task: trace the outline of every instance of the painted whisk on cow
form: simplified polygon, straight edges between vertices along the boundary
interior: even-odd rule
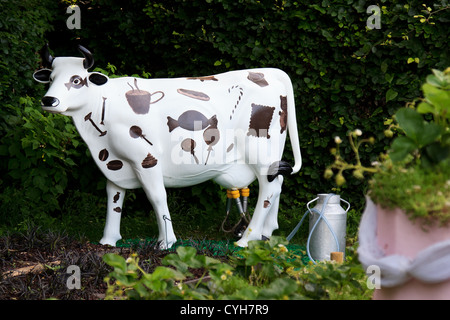
[[[42,99],[42,108],[46,111],[70,116],[89,149],[98,167],[107,179],[107,214],[103,236],[99,243],[113,245],[121,238],[120,223],[124,196],[127,189],[143,188],[156,214],[159,231],[158,240],[161,248],[170,248],[176,241],[167,202],[166,188],[191,186],[211,179],[229,190],[245,190],[243,195],[248,195],[247,187],[257,179],[259,186],[258,198],[253,214],[237,245],[246,246],[249,241],[269,238],[278,227],[277,216],[283,176],[299,172],[302,162],[296,121],[293,88],[288,75],[279,69],[268,68],[232,71],[205,77],[162,79],[140,79],[129,77],[110,79],[101,73],[88,71],[94,64],[93,53],[79,45],[83,57],[51,57],[46,45],[42,52],[44,68],[34,73],[34,79],[39,82],[47,83],[51,81],[48,91]],[[281,159],[288,130],[295,162],[293,167]]]

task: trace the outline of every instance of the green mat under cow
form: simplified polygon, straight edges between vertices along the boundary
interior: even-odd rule
[[[167,252],[175,252],[177,247],[182,246],[190,246],[196,248],[200,254],[212,256],[219,256],[238,255],[240,250],[243,250],[243,248],[235,245],[235,240],[216,240],[204,239],[200,240],[196,239],[183,239],[177,241]],[[148,239],[123,239],[118,241],[116,246],[119,247],[138,248],[139,247],[156,246],[157,243],[157,239],[146,238]],[[289,244],[285,247],[295,256],[299,256],[304,264],[308,264],[310,260],[306,252],[306,247],[303,245],[293,244]]]

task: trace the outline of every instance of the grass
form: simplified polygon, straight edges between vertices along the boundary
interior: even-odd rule
[[[425,170],[418,163],[408,167],[395,165],[391,165],[387,167],[379,173],[375,174],[370,183],[370,197],[377,203],[388,208],[393,208],[397,207],[401,208],[413,219],[419,218],[425,223],[430,223],[437,221],[442,224],[447,224],[450,220],[450,178],[450,166],[446,160],[434,169],[436,170]]]

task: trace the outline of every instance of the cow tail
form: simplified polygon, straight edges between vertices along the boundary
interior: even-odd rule
[[[292,173],[292,168],[291,166],[288,162],[280,160],[282,161],[277,161],[271,164],[268,170],[268,176],[267,178],[269,182],[271,182],[280,174],[284,176]]]
[[[281,80],[284,84],[286,88],[287,102],[287,126],[289,134],[290,142],[291,144],[295,162],[291,173],[293,174],[297,173],[301,169],[302,163],[302,159],[301,155],[299,138],[298,133],[296,113],[294,96],[294,92],[293,88],[292,83],[289,77],[286,73],[282,72],[283,76]]]

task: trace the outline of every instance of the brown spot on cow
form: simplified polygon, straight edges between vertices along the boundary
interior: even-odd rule
[[[218,79],[213,76],[204,76],[202,77],[188,77],[187,80],[200,80],[201,82],[206,81],[218,81]]]
[[[276,107],[265,106],[252,103],[252,109],[249,127],[248,136],[265,137],[270,138],[270,135],[268,134],[268,130],[270,126],[275,108]]]
[[[147,114],[149,111],[150,105],[159,101],[164,97],[164,92],[158,91],[151,93],[147,91],[139,89],[137,85],[137,80],[135,77],[134,82],[136,89],[132,88],[134,87],[128,83],[132,90],[126,91],[125,95],[129,105],[136,114]],[[151,97],[157,93],[161,96],[156,100],[151,102]]]
[[[280,133],[282,133],[286,130],[287,126],[287,119],[288,115],[287,106],[287,97],[285,96],[280,96],[280,103],[281,111],[279,112],[280,118],[280,124],[281,128]]]
[[[107,160],[109,156],[109,151],[108,153],[107,149],[103,149],[99,152],[99,156],[98,156],[100,161],[105,161]]]
[[[121,169],[123,166],[123,162],[119,160],[113,160],[107,163],[107,168],[110,170],[116,171]]]
[[[267,81],[265,80],[264,75],[263,73],[255,72],[249,72],[248,79],[261,87],[264,87],[269,85]]]
[[[101,122],[99,123],[102,125],[104,125],[105,109],[105,102],[107,98],[106,97],[102,97],[103,101],[102,110]]]
[[[183,95],[187,96],[191,98],[200,100],[205,101],[209,101],[210,99],[210,97],[206,94],[202,92],[191,90],[185,89],[179,88],[181,89],[177,89],[177,92]]]
[[[95,129],[100,133],[100,136],[103,136],[107,134],[107,131],[102,131],[95,123],[92,119],[91,116],[92,118],[92,112],[88,113],[84,118],[85,121],[90,121],[90,122]]]
[[[143,160],[141,164],[143,168],[151,168],[157,165],[157,159],[151,155],[149,152],[147,156],[144,160]]]
[[[178,127],[180,127],[186,130],[193,131],[203,130],[209,126],[217,127],[217,123],[218,121],[216,115],[213,116],[209,119],[201,113],[195,110],[189,110],[184,112],[179,116],[177,120],[176,120],[169,116],[167,118],[168,120],[167,124],[169,128],[169,133]]]

